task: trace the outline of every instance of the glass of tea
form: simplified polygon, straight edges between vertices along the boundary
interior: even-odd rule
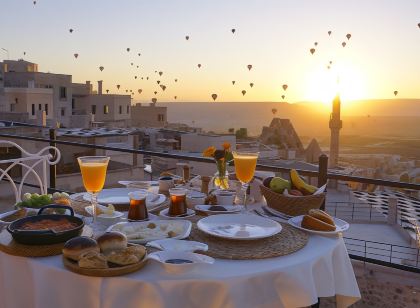
[[[128,219],[131,220],[144,220],[148,219],[148,213],[146,203],[146,198],[148,193],[147,190],[137,190],[139,191],[134,191],[129,193],[130,205],[129,204]]]
[[[177,216],[182,215],[187,213],[187,207],[186,198],[187,190],[183,188],[172,188],[170,189],[169,190],[170,198],[169,213],[168,211],[169,216]]]

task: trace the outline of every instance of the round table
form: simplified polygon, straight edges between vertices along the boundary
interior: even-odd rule
[[[360,299],[360,294],[349,257],[344,243],[341,237],[326,237],[311,235],[307,245],[302,249],[290,255],[267,259],[255,260],[227,260],[217,259],[213,265],[206,265],[193,272],[178,274],[168,274],[159,263],[151,261],[140,271],[125,276],[105,278],[82,276],[68,271],[63,267],[61,256],[38,258],[16,257],[0,252],[0,307],[15,308],[28,307],[58,307],[62,308],[87,307],[97,308],[124,307],[148,308],[171,307],[204,307],[296,307],[309,306],[317,302],[318,297],[327,297],[336,295],[338,307],[346,307]]]

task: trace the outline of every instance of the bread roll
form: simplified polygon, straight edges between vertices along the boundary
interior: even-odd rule
[[[127,248],[127,238],[123,233],[115,231],[110,231],[112,232],[107,232],[97,238],[97,241],[99,245],[100,249],[102,253],[107,254],[111,252],[111,251],[120,250]]]
[[[134,246],[129,246],[129,247],[125,249],[125,251],[136,256],[139,260],[142,260],[146,253],[146,250],[144,246],[138,245],[132,245]]]
[[[118,251],[113,251],[109,254],[107,256],[107,261],[115,264],[124,266],[125,265],[133,264],[139,262],[139,258],[132,253],[131,253],[126,250],[122,250]]]
[[[79,267],[83,268],[100,269],[104,269],[108,268],[108,265],[107,260],[104,255],[94,251],[91,251],[81,256],[80,260],[78,262]]]
[[[331,225],[309,215],[305,215],[302,220],[301,225],[301,227],[312,230],[319,231],[335,231],[336,228],[335,225]]]
[[[71,239],[66,242],[62,250],[64,256],[75,261],[79,261],[81,256],[81,255],[85,254],[89,252],[100,252],[100,249],[97,242],[95,240],[88,237],[83,236],[79,236]]]
[[[309,215],[318,219],[326,223],[331,225],[335,225],[333,218],[327,213],[324,211],[317,209],[312,209],[309,211]]]

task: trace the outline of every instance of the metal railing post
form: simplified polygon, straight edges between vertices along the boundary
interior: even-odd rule
[[[328,156],[324,154],[323,154],[319,156],[319,161],[318,180],[318,187],[320,187],[325,184],[327,183],[328,171]],[[321,210],[325,210],[325,199],[323,203],[321,206]]]
[[[56,189],[56,180],[57,170],[56,165],[51,165],[49,166],[50,180],[50,188]],[[54,128],[50,128],[49,131],[49,138],[50,140],[49,145],[53,147],[56,147],[56,143],[54,142],[56,139],[56,131]],[[54,156],[55,155],[55,151],[54,150],[50,150],[50,154]]]

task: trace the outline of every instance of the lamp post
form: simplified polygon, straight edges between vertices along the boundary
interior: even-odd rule
[[[7,49],[3,48],[0,48],[7,53],[7,58],[9,61],[9,51]]]

